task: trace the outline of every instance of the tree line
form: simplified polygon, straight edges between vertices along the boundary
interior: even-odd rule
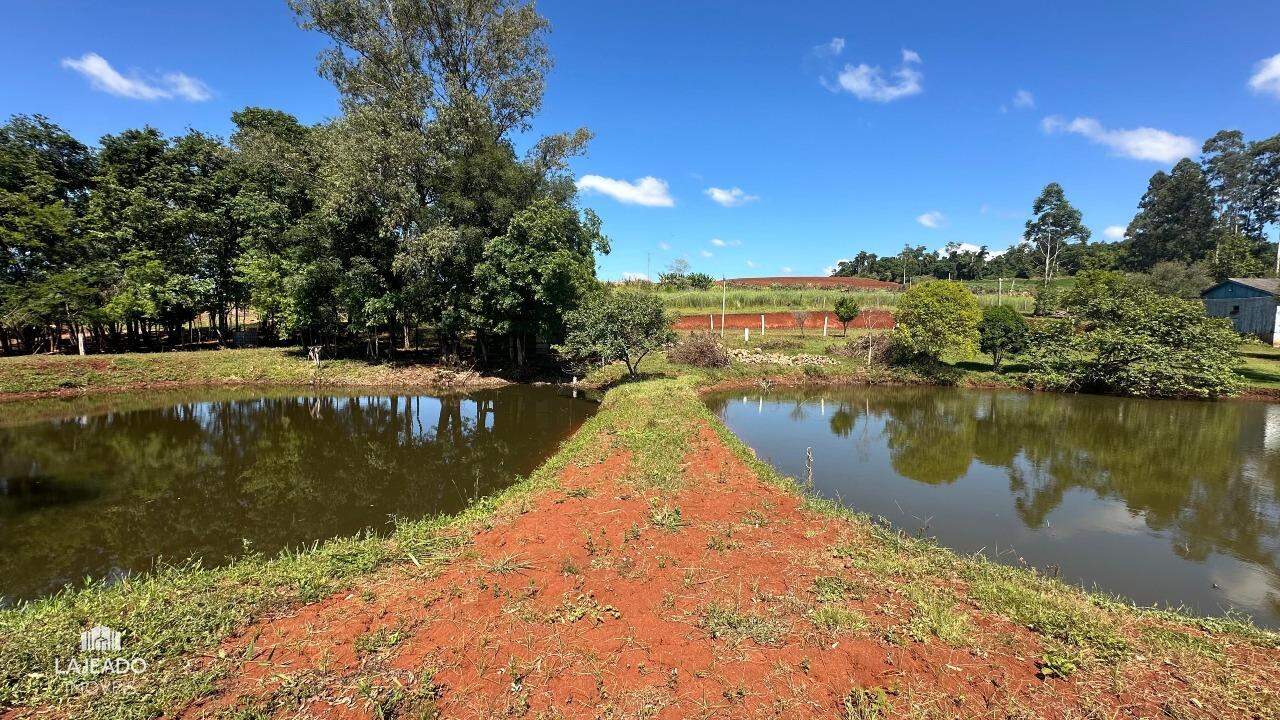
[[[300,26],[332,40],[317,68],[340,92],[341,114],[312,126],[281,110],[251,107],[232,114],[234,129],[226,140],[195,130],[170,138],[150,126],[107,135],[90,148],[41,115],[14,115],[0,129],[0,349],[6,352],[39,352],[87,346],[90,351],[159,349],[191,342],[198,331],[227,343],[248,313],[261,340],[366,347],[371,354],[385,353],[390,342],[407,349],[429,339],[445,354],[473,353],[489,362],[525,363],[534,344],[563,335],[563,315],[596,289],[594,253],[610,249],[596,215],[578,207],[566,161],[583,150],[591,136],[585,128],[541,138],[519,155],[512,137],[526,131],[541,105],[546,75],[552,64],[545,41],[548,24],[530,3],[512,0],[370,3],[353,0],[288,0]]]
[[[1048,184],[1035,202],[1021,242],[996,256],[985,246],[973,251],[951,243],[941,252],[930,252],[923,246],[906,246],[899,254],[881,256],[865,251],[839,263],[833,275],[870,277],[901,282],[917,277],[963,280],[995,278],[1040,278],[1046,281],[1058,275],[1073,275],[1086,270],[1113,270],[1170,276],[1180,267],[1198,280],[1280,273],[1280,256],[1275,242],[1268,241],[1267,230],[1280,222],[1280,135],[1248,142],[1239,130],[1222,130],[1204,143],[1200,160],[1182,159],[1169,171],[1155,172],[1121,241],[1091,242],[1091,234],[1057,182]]]

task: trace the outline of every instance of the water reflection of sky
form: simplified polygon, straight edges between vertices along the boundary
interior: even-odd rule
[[[923,388],[871,388],[709,398],[709,403],[760,456],[794,478],[805,475],[805,448],[812,448],[817,491],[914,533],[918,531],[962,552],[984,552],[1005,562],[1057,569],[1074,582],[1131,598],[1143,604],[1186,605],[1202,613],[1219,613],[1233,606],[1253,614],[1261,624],[1280,625],[1280,404],[1196,403]]]

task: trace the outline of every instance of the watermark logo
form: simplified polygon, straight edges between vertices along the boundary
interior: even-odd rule
[[[90,629],[80,633],[80,649],[81,653],[105,652],[119,652],[121,648],[121,633],[105,626],[97,625]]]
[[[138,675],[146,672],[148,665],[145,658],[118,656],[123,646],[121,633],[107,626],[97,625],[80,633],[79,644],[80,656],[67,659],[57,658],[54,663],[56,675],[74,676],[87,680],[109,675]]]

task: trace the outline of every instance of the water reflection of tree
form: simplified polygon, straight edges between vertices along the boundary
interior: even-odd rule
[[[76,581],[85,573],[100,574],[122,569],[145,569],[157,553],[173,559],[199,553],[212,562],[242,551],[241,537],[251,539],[254,547],[270,553],[283,546],[350,533],[365,527],[384,529],[390,512],[412,517],[450,512],[532,470],[588,412],[584,403],[535,389],[519,388],[466,396],[291,397],[181,404],[148,411],[80,418],[0,430],[0,484],[0,514],[0,593],[22,594],[49,589],[37,579]],[[15,479],[36,474],[44,479],[21,489]]]
[[[1280,573],[1280,447],[1264,448],[1264,434],[1271,433],[1270,443],[1280,444],[1280,410],[1260,403],[1151,401],[1105,397],[913,388],[873,388],[838,395],[828,425],[833,434],[846,438],[868,417],[880,421],[893,469],[905,477],[928,484],[954,483],[967,473],[973,460],[1006,471],[1018,516],[1029,527],[1042,527],[1071,490],[1084,490],[1119,501],[1150,528],[1168,533],[1178,555],[1201,560],[1216,550],[1271,569],[1273,579]],[[790,404],[804,401],[804,391],[779,393],[777,399]]]

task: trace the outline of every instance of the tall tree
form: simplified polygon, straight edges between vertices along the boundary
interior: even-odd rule
[[[1241,132],[1237,130],[1222,130],[1206,141],[1203,146],[1201,162],[1204,176],[1216,202],[1219,220],[1230,232],[1243,232],[1249,229],[1249,206],[1251,163],[1247,145]]]
[[[1048,285],[1057,272],[1063,250],[1073,240],[1084,244],[1090,237],[1092,232],[1082,224],[1082,215],[1066,198],[1062,188],[1057,182],[1050,182],[1033,204],[1033,217],[1025,222],[1024,242],[1030,245],[1041,272],[1044,284]]]
[[[1139,203],[1139,211],[1125,231],[1129,240],[1127,261],[1131,270],[1144,271],[1161,261],[1193,262],[1210,256],[1214,243],[1214,203],[1209,184],[1199,165],[1186,158],[1178,162],[1169,174],[1159,170],[1150,180],[1148,189]]]
[[[1251,165],[1249,199],[1250,212],[1260,234],[1265,235],[1265,227],[1280,224],[1280,133],[1269,138],[1251,143],[1249,149]],[[1280,275],[1280,239],[1278,237],[1274,268],[1275,274]]]

